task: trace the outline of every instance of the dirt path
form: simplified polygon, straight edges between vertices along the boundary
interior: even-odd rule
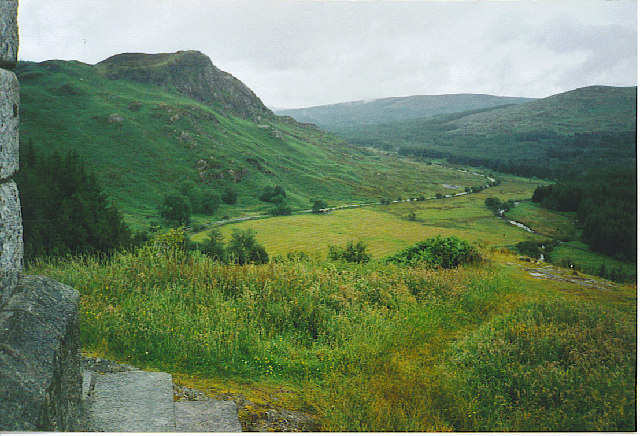
[[[544,264],[540,266],[536,266],[530,267],[512,263],[506,263],[511,265],[515,265],[533,277],[539,279],[544,279],[576,284],[584,287],[608,291],[614,291],[618,289],[617,284],[608,280],[584,275],[573,270],[562,268],[549,264]]]

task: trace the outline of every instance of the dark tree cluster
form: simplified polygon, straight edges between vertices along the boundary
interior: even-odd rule
[[[219,208],[222,201],[227,204],[235,204],[238,196],[237,192],[231,188],[224,189],[221,196],[215,189],[208,186],[200,185],[189,179],[181,183],[178,187],[176,191],[163,195],[163,201],[158,208],[160,214],[170,226],[187,226],[191,221],[191,214],[213,215]]]
[[[218,261],[225,263],[236,263],[241,265],[250,263],[257,264],[269,263],[269,257],[264,247],[257,242],[255,232],[250,229],[244,230],[233,229],[230,242],[225,246],[222,234],[218,229],[213,229],[209,234],[209,239],[203,243],[198,247],[201,252]]]
[[[21,168],[16,178],[20,194],[24,234],[24,256],[27,261],[40,256],[61,256],[70,254],[108,252],[128,246],[135,242],[132,233],[124,223],[122,215],[115,206],[109,204],[94,174],[88,170],[81,158],[75,153],[60,154],[56,152],[47,155],[38,153],[30,143],[21,147],[20,164]]]
[[[290,215],[292,212],[291,208],[286,204],[286,194],[285,189],[278,185],[273,186],[265,186],[262,191],[258,197],[260,201],[271,203],[276,206],[269,211],[273,215]]]
[[[582,133],[566,136],[559,135],[552,132],[529,132],[501,135],[476,136],[470,135],[452,138],[447,140],[435,138],[418,145],[413,140],[399,148],[398,154],[418,157],[423,159],[444,158],[451,163],[487,168],[496,171],[526,177],[537,177],[552,180],[571,180],[602,168],[635,167],[636,132],[600,132]],[[466,151],[472,148],[490,148],[496,144],[502,144],[504,150],[511,150],[500,155],[490,154],[486,156],[468,155]],[[526,156],[516,156],[515,150],[527,150],[533,147],[543,152]],[[430,148],[432,143],[447,146],[451,151]]]
[[[280,204],[284,202],[286,198],[286,194],[285,189],[278,185],[273,186],[265,186],[260,194],[258,198],[261,201],[276,204]]]
[[[576,220],[583,227],[582,240],[588,244],[592,250],[634,261],[637,253],[637,200],[636,177],[634,172],[620,170],[580,181],[538,187],[533,195],[532,200],[550,209],[576,213]]]

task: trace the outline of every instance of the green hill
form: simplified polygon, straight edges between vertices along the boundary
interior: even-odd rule
[[[479,94],[453,94],[449,95],[418,95],[406,97],[397,97],[376,99],[371,101],[357,101],[297,109],[284,109],[276,110],[277,114],[290,116],[301,122],[312,123],[332,131],[336,131],[353,126],[393,122],[456,112],[523,103],[534,99],[514,97],[503,97]]]
[[[400,122],[340,129],[341,136],[357,144],[397,150],[402,154],[436,158],[446,158],[455,162],[486,166],[499,170],[524,175],[555,176],[568,175],[567,169],[582,169],[601,166],[635,165],[636,109],[637,87],[622,88],[594,86],[579,89],[538,100],[506,107],[487,108]]]
[[[167,54],[120,54],[94,65],[71,61],[20,62],[16,70],[21,83],[21,143],[32,145],[39,152],[75,150],[96,173],[110,199],[124,212],[128,222],[136,227],[147,227],[150,222],[159,220],[157,208],[163,197],[187,180],[218,190],[233,189],[238,193],[238,203],[232,206],[224,205],[216,217],[268,211],[273,205],[258,201],[258,195],[265,186],[281,185],[286,189],[288,203],[292,208],[310,209],[310,198],[320,197],[335,205],[347,202],[376,200],[381,196],[392,197],[425,194],[429,184],[451,183],[437,179],[445,172],[432,167],[399,159],[351,145],[328,133],[285,117],[277,117],[240,81],[216,68],[207,57],[197,51]],[[455,184],[474,185],[473,179]]]

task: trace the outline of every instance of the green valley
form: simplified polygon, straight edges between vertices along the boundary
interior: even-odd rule
[[[21,82],[21,144],[24,196],[34,203],[22,209],[42,220],[39,238],[97,233],[106,246],[45,253],[27,259],[27,273],[46,275],[80,292],[80,336],[86,354],[173,374],[175,381],[205,397],[235,401],[244,431],[435,432],[636,431],[637,286],[632,244],[621,244],[610,235],[638,213],[629,200],[635,193],[635,128],[636,88],[590,87],[538,100],[467,95],[400,98],[325,108],[313,113],[333,134],[301,119],[275,115],[243,82],[217,68],[202,52],[188,51],[159,54],[124,53],[92,65],[71,61],[20,62],[15,70]],[[56,228],[43,230],[54,221],[35,211],[38,195],[46,195],[49,212],[64,209]],[[76,228],[64,219],[79,214],[87,228]],[[124,224],[149,233],[131,237]],[[46,190],[33,187],[57,181],[62,185]],[[117,238],[129,239],[120,246],[106,244]],[[117,223],[110,237],[105,222]],[[608,180],[625,186],[604,188]],[[628,240],[636,233],[616,231]],[[575,179],[551,185],[559,177]]]

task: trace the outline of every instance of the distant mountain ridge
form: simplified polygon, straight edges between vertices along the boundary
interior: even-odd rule
[[[452,113],[529,102],[536,99],[516,97],[505,97],[482,94],[447,94],[443,95],[418,95],[406,97],[396,97],[348,102],[297,109],[286,109],[274,111],[279,115],[288,115],[301,122],[312,123],[329,130],[339,130],[346,127],[401,121]]]
[[[567,171],[586,166],[612,167],[616,165],[635,165],[637,118],[637,87],[589,86],[517,105],[481,109],[374,125],[355,125],[335,130],[344,138],[356,144],[398,151],[402,154],[419,156],[425,158],[445,158],[453,162],[490,167],[499,171],[515,172],[521,175],[543,175],[547,177],[560,177],[569,175]]]

